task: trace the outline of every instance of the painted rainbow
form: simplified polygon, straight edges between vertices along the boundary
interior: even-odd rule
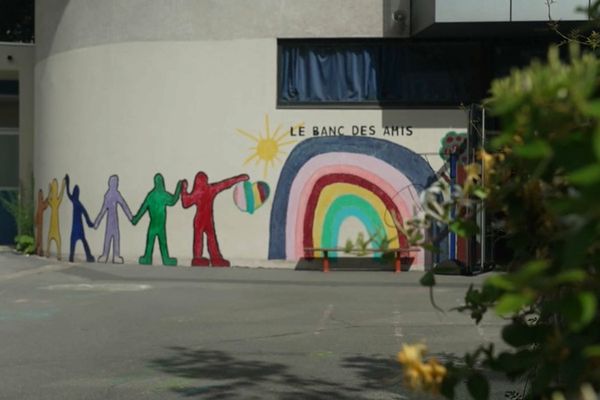
[[[370,236],[377,235],[390,241],[390,247],[406,246],[405,239],[393,224],[392,212],[401,220],[412,217],[418,202],[420,192],[435,180],[435,174],[428,162],[416,153],[400,145],[382,139],[359,137],[326,137],[307,139],[296,146],[286,161],[281,173],[274,197],[270,225],[269,259],[298,260],[304,256],[304,248],[328,248],[340,246],[340,233],[343,222],[352,216],[362,223]],[[416,254],[416,264],[424,264],[424,253]]]

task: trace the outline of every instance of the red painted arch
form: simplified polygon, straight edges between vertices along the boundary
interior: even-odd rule
[[[393,200],[380,188],[371,182],[361,177],[355,175],[342,173],[332,173],[324,176],[317,180],[309,197],[303,223],[303,243],[305,248],[310,248],[314,247],[312,234],[316,209],[321,193],[327,186],[338,183],[343,183],[355,185],[363,188],[371,192],[381,199],[387,209],[397,216],[401,224],[403,221],[402,216]],[[396,229],[399,240],[400,246],[407,246],[407,242],[405,237],[400,231]]]

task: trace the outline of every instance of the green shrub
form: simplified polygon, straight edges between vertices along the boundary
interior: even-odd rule
[[[32,236],[28,235],[19,235],[15,237],[15,245],[16,250],[22,253],[27,254],[34,254],[36,249],[35,248],[35,240]]]
[[[449,218],[448,209],[483,200],[488,211],[505,230],[514,256],[505,273],[489,277],[480,288],[469,288],[460,311],[469,313],[477,325],[489,310],[506,319],[501,335],[507,349],[499,352],[491,344],[478,347],[464,357],[460,366],[449,364],[440,391],[448,398],[454,398],[454,387],[463,381],[474,399],[489,399],[490,383],[479,371],[482,367],[501,373],[511,380],[527,380],[524,399],[596,398],[594,392],[600,390],[600,317],[598,311],[600,295],[600,61],[592,54],[582,54],[573,44],[569,63],[561,61],[556,48],[550,49],[547,62],[534,62],[531,66],[511,73],[510,77],[493,82],[490,99],[486,103],[489,110],[501,119],[502,133],[492,143],[490,153],[482,152],[482,161],[486,167],[485,182],[477,182],[477,168],[468,166],[468,178],[464,187],[450,190],[434,185],[431,196],[425,193],[424,211],[418,219],[406,223],[402,229],[410,233],[442,221],[458,234],[467,235],[472,229],[472,221]],[[432,288],[436,282],[433,273],[427,273],[420,282]],[[425,204],[440,198],[446,198],[437,204]]]
[[[26,238],[33,238],[34,232],[34,204],[31,189],[25,185],[22,185],[21,193],[13,192],[8,192],[5,197],[0,197],[0,205],[14,218],[17,228],[17,235],[15,241],[17,251],[25,252],[30,255],[33,251],[29,252],[23,251],[29,247],[26,243],[30,240]]]

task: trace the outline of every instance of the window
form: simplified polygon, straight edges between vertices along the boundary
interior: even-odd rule
[[[278,44],[278,86],[277,101],[279,107],[390,107],[416,107],[457,106],[480,102],[486,96],[491,80],[508,74],[512,68],[527,65],[534,58],[545,58],[550,41],[544,38],[524,39],[497,39],[426,41],[379,39],[290,39],[280,40]]]
[[[19,89],[17,80],[0,80],[0,190],[8,188],[14,189],[19,186],[18,166],[19,164],[19,132],[18,128],[19,122],[19,108],[18,97]]]
[[[280,40],[279,53],[278,106],[370,105],[391,106],[397,105],[412,106],[458,105],[475,101],[481,98],[482,90],[480,75],[481,56],[480,45],[476,43],[458,42],[445,43],[388,41],[379,39],[358,41],[340,40]]]

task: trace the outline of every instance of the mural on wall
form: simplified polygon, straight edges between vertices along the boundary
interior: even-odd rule
[[[194,219],[194,230],[192,266],[199,266],[227,267],[231,265],[228,260],[224,259],[220,251],[218,242],[215,231],[213,209],[215,197],[221,192],[241,182],[247,181],[250,178],[245,174],[240,175],[214,183],[209,183],[207,175],[203,172],[198,172],[195,177],[193,189],[189,194],[187,190],[188,186],[186,179],[183,181],[182,204],[184,208],[196,207],[196,213]],[[203,247],[204,235],[206,235],[207,246],[210,259],[203,257]]]
[[[467,133],[459,133],[454,131],[450,131],[442,138],[439,153],[440,157],[447,162],[451,162],[451,158],[456,158],[456,161],[464,164],[468,164],[467,151]]]
[[[267,183],[261,181],[253,183],[247,181],[238,184],[235,186],[233,194],[234,202],[241,211],[252,214],[262,206],[267,200],[270,194],[270,189]]]
[[[53,179],[49,185],[48,206],[51,211],[50,224],[48,234],[46,254],[50,256],[50,245],[53,240],[55,243],[57,254],[57,259],[61,261],[61,240],[59,218],[59,208],[62,201],[65,187],[65,181],[61,181],[61,187],[59,192],[57,179]]]
[[[386,239],[391,241],[390,247],[406,246],[405,240],[392,223],[392,214],[398,215],[399,220],[411,217],[418,206],[418,194],[435,180],[435,174],[428,162],[418,154],[402,146],[383,139],[367,137],[322,137],[306,139],[295,147],[285,163],[275,192],[271,214],[270,228],[269,259],[297,260],[305,256],[305,248],[325,248],[338,247],[339,236],[342,223],[351,216],[362,222],[369,234],[384,232]],[[418,252],[417,261],[423,263],[423,252]]]
[[[104,200],[100,211],[94,222],[94,228],[97,230],[106,215],[106,227],[102,254],[98,258],[98,262],[108,262],[111,245],[112,245],[112,262],[122,264],[124,261],[120,254],[120,233],[118,215],[118,206],[120,206],[130,222],[133,217],[132,213],[127,203],[118,189],[119,179],[118,175],[111,175],[108,181],[108,188],[104,196]]]
[[[458,133],[460,132],[450,131],[441,139],[439,154],[442,159],[446,162],[446,169],[449,173],[449,176],[443,176],[451,185],[451,187],[457,184],[462,184],[465,177],[465,172],[463,166],[468,163],[467,136],[466,132]],[[453,232],[449,232],[448,237],[448,259],[453,260],[457,259],[466,260],[466,241],[460,238]],[[452,210],[452,216],[455,216],[456,210]]]
[[[348,135],[339,133],[345,127],[340,126],[336,135],[306,137],[304,124],[295,125],[284,131],[281,125],[272,130],[267,114],[264,123],[264,132],[256,135],[240,129],[238,133],[254,141],[256,145],[244,164],[254,161],[267,176],[278,161],[284,162],[274,193],[270,216],[268,259],[298,260],[306,256],[320,256],[319,252],[306,250],[343,247],[346,239],[355,238],[357,228],[373,239],[370,244],[375,251],[385,242],[391,248],[407,247],[406,239],[394,224],[394,217],[400,221],[411,217],[419,206],[419,194],[437,179],[428,161],[419,154],[392,141],[371,135],[367,125],[364,134]],[[152,264],[154,249],[157,239],[163,265],[177,266],[177,259],[169,255],[166,227],[167,207],[175,206],[180,198],[183,209],[195,207],[193,223],[193,253],[192,266],[229,266],[230,262],[223,257],[215,228],[214,201],[220,192],[232,188],[233,201],[239,210],[252,215],[265,205],[271,194],[271,187],[264,181],[251,182],[245,173],[212,184],[204,172],[198,172],[192,186],[185,180],[178,181],[174,193],[166,191],[163,174],[154,175],[154,185],[134,215],[119,190],[119,176],[110,176],[101,207],[93,223],[80,199],[80,188],[76,184],[72,193],[68,174],[60,187],[55,178],[50,185],[48,198],[44,200],[43,191],[39,191],[36,215],[37,237],[42,237],[44,209],[51,208],[47,248],[48,255],[51,241],[55,242],[59,259],[61,255],[59,224],[59,209],[65,187],[73,206],[73,216],[69,260],[73,260],[76,242],[81,239],[88,262],[94,260],[87,242],[82,218],[89,226],[98,229],[106,217],[103,248],[98,261],[109,262],[112,247],[112,263],[124,263],[120,248],[119,206],[130,222],[136,226],[147,212],[149,217],[144,254],[138,259],[141,265]],[[440,156],[450,164],[454,158],[458,165],[463,157],[464,134],[449,132],[444,138]],[[283,147],[297,142],[286,138],[304,136],[284,161],[279,157],[285,154]],[[423,264],[425,254],[421,251],[416,255],[416,264]],[[446,237],[440,245],[447,251],[451,237]],[[42,240],[37,251],[42,254]],[[375,258],[382,255],[374,251]]]
[[[40,256],[43,256],[43,230],[44,212],[48,207],[48,198],[44,199],[43,190],[39,188],[35,217],[35,224],[36,228],[35,235],[35,253]]]
[[[70,242],[69,262],[74,262],[74,254],[76,243],[81,240],[85,253],[87,262],[94,262],[95,260],[91,253],[89,245],[85,237],[85,232],[83,224],[84,217],[88,227],[93,228],[94,224],[91,220],[87,211],[81,202],[79,197],[80,195],[80,190],[78,185],[75,185],[72,193],[70,189],[70,178],[68,174],[63,178],[66,185],[67,195],[71,202],[73,207],[72,218],[72,224]]]
[[[254,142],[257,146],[250,148],[252,154],[244,161],[243,166],[254,160],[256,165],[263,163],[263,173],[265,180],[268,176],[269,167],[274,167],[276,162],[282,162],[280,156],[287,154],[281,147],[296,143],[296,140],[287,140],[290,136],[290,132],[295,129],[304,125],[303,123],[295,125],[289,129],[282,132],[282,126],[281,124],[273,131],[271,127],[268,114],[266,113],[264,123],[264,137],[262,131],[255,135],[241,129],[237,129],[238,133]]]
[[[400,221],[403,214],[389,195],[368,180],[352,174],[333,174],[323,175],[316,183],[307,201],[303,231],[303,247],[337,248],[342,224],[350,217],[357,218],[364,226],[369,236],[375,239],[370,243],[374,249],[378,248],[383,241],[387,242],[392,249],[407,245],[402,235],[397,230],[391,220],[386,222],[393,215],[399,216]],[[331,252],[333,258],[338,254]],[[374,257],[380,256],[375,252]]]
[[[139,259],[139,264],[146,265],[151,265],[155,241],[158,239],[162,261],[164,266],[173,266],[177,265],[177,259],[169,256],[167,241],[166,227],[167,207],[173,206],[178,202],[182,186],[182,181],[178,182],[174,194],[168,193],[165,188],[164,177],[158,172],[154,177],[154,187],[147,195],[136,214],[132,218],[133,225],[136,225],[146,212],[148,213],[150,220],[148,227],[145,252]]]

